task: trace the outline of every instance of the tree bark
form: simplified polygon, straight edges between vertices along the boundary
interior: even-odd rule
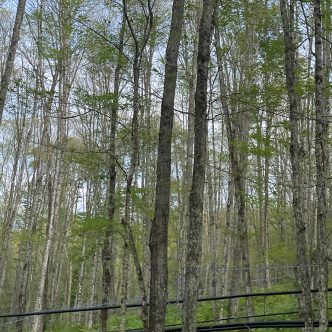
[[[213,0],[206,0],[203,4],[202,14],[200,23],[197,62],[197,82],[195,96],[194,156],[193,173],[193,177],[189,200],[189,226],[187,239],[188,247],[186,257],[185,290],[185,295],[183,305],[183,332],[192,332],[196,330],[197,320],[196,316],[200,265],[202,248],[202,233],[203,211],[204,192],[206,153],[207,121],[206,117],[207,103],[208,66],[210,59],[210,47],[213,24],[212,19],[216,9],[217,1]]]
[[[192,176],[193,153],[194,135],[194,123],[195,101],[196,76],[197,72],[197,56],[198,34],[201,10],[200,8],[196,11],[195,23],[195,27],[192,53],[191,58],[191,65],[189,65],[189,59],[184,60],[187,64],[185,65],[189,67],[188,80],[188,108],[187,129],[186,152],[185,167],[183,176],[182,193],[181,198],[182,202],[180,215],[179,228],[179,234],[177,258],[178,258],[178,270],[177,293],[177,299],[183,299],[185,268],[186,243],[188,222],[188,215],[189,213],[188,208],[189,194],[191,186]]]
[[[47,224],[45,244],[43,249],[39,280],[34,310],[39,312],[43,307],[44,302],[47,297],[47,288],[49,280],[49,269],[54,248],[54,242],[60,218],[61,194],[64,184],[64,152],[67,142],[67,125],[65,118],[67,115],[69,94],[72,86],[69,74],[69,62],[70,58],[69,49],[69,42],[71,30],[67,28],[72,24],[69,19],[70,10],[74,9],[65,1],[61,0],[59,4],[59,17],[61,21],[59,37],[59,49],[64,55],[60,57],[56,60],[56,68],[59,72],[59,94],[58,98],[59,106],[57,121],[56,148],[54,152],[48,147],[47,173],[48,199],[48,209]],[[43,316],[35,316],[32,323],[32,332],[40,332],[43,328]],[[48,122],[44,128],[47,141],[50,146],[51,140],[50,122]]]
[[[86,237],[84,237],[82,246],[81,257],[82,255],[81,261],[79,267],[79,271],[77,281],[77,288],[75,300],[75,307],[79,308],[80,307],[82,306],[83,301],[82,296],[83,298],[84,279],[85,269],[85,264],[86,244]],[[79,312],[74,316],[74,324],[75,322],[77,326],[80,326],[82,322],[82,314],[83,313]]]
[[[9,49],[4,73],[1,79],[0,94],[0,126],[2,122],[4,108],[9,86],[10,81],[12,74],[16,52],[18,44],[20,37],[20,33],[26,4],[26,0],[19,0],[18,4],[13,31],[11,39],[11,43]]]
[[[154,217],[152,221],[150,239],[151,261],[150,298],[149,319],[149,332],[161,332],[165,330],[165,322],[167,295],[168,267],[168,229],[170,194],[171,162],[171,142],[173,126],[174,108],[174,103],[177,74],[177,64],[184,13],[184,0],[178,0],[173,2],[171,27],[166,52],[164,88],[161,109],[157,164],[157,173],[156,192]]]
[[[246,209],[246,191],[245,180],[247,171],[248,155],[247,151],[241,151],[241,146],[246,146],[248,142],[249,122],[247,117],[248,113],[244,111],[238,113],[238,108],[231,110],[227,98],[227,88],[222,59],[221,57],[220,38],[218,27],[216,27],[216,47],[219,76],[220,92],[221,103],[224,110],[230,160],[231,168],[231,174],[234,187],[234,195],[236,215],[236,232],[238,243],[234,246],[233,253],[234,257],[233,261],[237,268],[242,267],[243,282],[247,293],[251,293],[251,280],[249,258],[249,250]],[[254,316],[254,311],[253,304],[251,298],[246,298],[247,316]],[[231,291],[237,288],[238,278],[234,277],[237,274],[236,269],[234,269],[232,278]],[[236,308],[237,300],[230,299],[230,314],[233,314],[233,308]]]
[[[124,276],[122,282],[121,306],[122,308],[122,317],[124,317],[126,313],[126,305],[125,301],[127,297],[127,287],[128,280],[125,279],[129,276],[128,271],[130,266],[126,267],[127,262],[129,262],[129,249],[131,249],[134,257],[136,265],[137,271],[139,274],[139,278],[143,278],[143,276],[136,251],[134,243],[129,241],[131,235],[129,232],[130,228],[131,200],[132,189],[134,184],[134,179],[136,170],[139,160],[139,118],[138,118],[140,110],[139,97],[139,84],[142,55],[148,42],[153,25],[153,7],[150,0],[148,0],[147,8],[143,8],[146,17],[144,33],[141,40],[139,42],[137,35],[133,29],[132,21],[128,16],[127,0],[123,0],[124,16],[135,46],[135,50],[133,64],[133,113],[132,120],[131,143],[131,157],[129,166],[129,170],[126,176],[126,188],[125,199],[124,216],[121,222],[124,227],[124,249],[123,268]],[[143,287],[143,305],[146,313],[146,293],[143,279],[140,286]],[[120,329],[124,329],[124,323],[122,318]],[[146,323],[143,318],[143,322],[146,326]],[[141,6],[144,7],[144,6],[141,2]]]
[[[305,321],[305,331],[313,331],[312,322],[313,320],[311,288],[311,283],[307,241],[307,227],[304,212],[305,208],[303,182],[303,176],[302,178],[304,159],[304,152],[300,141],[299,126],[299,117],[300,113],[299,98],[296,92],[297,77],[296,74],[297,69],[296,58],[295,33],[294,26],[294,1],[288,2],[288,0],[280,0],[280,8],[284,35],[285,53],[285,71],[288,95],[290,124],[291,128],[291,137],[290,148],[292,175],[293,210],[296,229],[297,257],[299,266],[298,273],[298,280],[300,288],[302,292],[302,302],[301,314]]]
[[[90,281],[90,292],[89,303],[92,307],[96,302],[97,288],[97,276],[99,265],[100,257],[99,249],[94,252],[92,263]],[[91,330],[94,322],[94,316],[92,311],[88,311],[87,322],[87,327]]]
[[[315,98],[316,120],[315,145],[316,167],[316,182],[317,204],[317,253],[318,273],[317,277],[319,294],[319,331],[324,332],[328,330],[328,295],[327,291],[328,285],[328,238],[326,230],[327,212],[327,186],[329,170],[329,160],[328,141],[329,137],[328,112],[328,98],[324,98],[324,88],[328,87],[324,81],[324,72],[323,51],[323,41],[321,0],[314,0],[314,7],[315,33]]]
[[[110,298],[114,297],[114,262],[113,243],[114,241],[112,231],[112,227],[115,211],[115,198],[116,176],[116,164],[115,160],[116,148],[116,138],[118,105],[120,88],[120,75],[122,64],[122,55],[124,42],[125,24],[125,17],[123,16],[119,39],[118,54],[118,58],[116,68],[114,74],[114,87],[113,91],[114,95],[114,99],[112,103],[110,112],[111,118],[111,131],[109,141],[110,164],[108,174],[109,177],[108,182],[108,188],[107,217],[109,221],[109,225],[105,232],[101,258],[102,262],[103,272],[102,277],[103,293],[102,304],[109,304]],[[100,324],[101,332],[107,332],[108,311],[107,308],[100,311]]]

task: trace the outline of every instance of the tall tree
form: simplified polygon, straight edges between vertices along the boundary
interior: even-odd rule
[[[193,176],[189,200],[189,226],[187,240],[188,245],[186,257],[185,287],[183,309],[183,326],[182,331],[187,332],[191,332],[196,331],[196,315],[198,291],[198,285],[202,247],[202,233],[203,211],[204,192],[206,153],[207,125],[207,98],[208,76],[209,71],[208,67],[210,59],[210,46],[213,27],[212,20],[217,4],[217,0],[206,0],[203,4],[202,15],[200,20],[198,50],[197,57],[197,80],[195,96],[194,156],[193,171]]]
[[[329,52],[323,45],[322,12],[322,4],[320,0],[314,0],[314,19],[315,23],[314,27],[315,39],[315,98],[316,120],[315,144],[316,166],[316,182],[317,204],[317,253],[318,273],[317,277],[318,281],[319,299],[319,330],[323,332],[328,330],[328,300],[327,296],[328,280],[328,253],[326,228],[327,214],[327,189],[329,166],[329,159],[328,142],[329,136],[328,115],[328,107],[329,101],[328,91],[324,91],[327,87],[327,83],[325,80],[330,78],[323,71],[328,69],[324,66],[327,55],[322,52]]]
[[[75,70],[69,71],[72,69],[70,60],[72,55],[70,41],[72,36],[73,18],[70,14],[77,10],[77,4],[71,4],[64,0],[59,0],[57,16],[59,20],[58,41],[59,48],[57,50],[56,69],[58,70],[59,84],[58,96],[59,110],[59,115],[56,120],[56,130],[55,151],[51,150],[52,129],[50,119],[44,129],[47,138],[48,152],[49,157],[46,162],[47,166],[47,180],[48,198],[47,223],[45,244],[43,249],[38,286],[37,295],[35,299],[35,311],[40,311],[48,300],[48,288],[51,274],[50,269],[53,263],[52,258],[54,257],[55,241],[61,218],[61,195],[64,188],[65,181],[64,170],[64,153],[68,137],[68,124],[65,119],[68,112],[68,102],[72,85],[72,80],[75,75]],[[43,324],[43,320],[41,316],[35,316],[32,323],[32,332],[38,332],[44,329]]]
[[[150,239],[151,263],[150,297],[149,318],[149,328],[150,332],[161,332],[165,330],[165,322],[167,295],[168,267],[168,230],[170,195],[171,163],[171,143],[173,126],[175,93],[177,74],[177,64],[184,13],[184,0],[175,0],[173,3],[171,27],[166,51],[165,74],[161,112],[157,164],[157,173],[156,192],[154,217],[152,223]]]
[[[196,84],[197,62],[198,31],[200,22],[201,8],[200,1],[195,0],[194,5],[195,3],[194,11],[196,15],[191,19],[192,23],[184,24],[184,29],[187,29],[186,34],[192,36],[192,54],[186,49],[188,45],[185,42],[184,58],[186,69],[186,74],[188,82],[188,108],[187,129],[186,152],[185,165],[183,173],[183,179],[181,203],[181,208],[179,224],[179,229],[178,250],[177,254],[178,262],[178,280],[177,291],[179,300],[183,298],[185,268],[186,234],[188,222],[188,208],[189,194],[191,185],[192,175],[194,131],[195,92]]]
[[[114,241],[112,231],[112,226],[114,222],[115,208],[115,198],[116,176],[116,134],[118,114],[120,86],[120,74],[123,60],[122,57],[124,43],[125,23],[125,18],[123,13],[121,30],[120,30],[118,50],[118,59],[114,74],[114,86],[113,90],[114,98],[111,105],[110,114],[111,119],[110,124],[111,129],[109,140],[109,144],[110,164],[108,174],[109,179],[108,188],[107,215],[109,222],[109,224],[106,230],[103,244],[102,253],[103,279],[102,277],[103,287],[103,298],[102,303],[105,304],[109,303],[111,297],[114,296],[114,291],[110,291],[114,287],[113,282],[114,284],[114,255],[113,251]],[[108,310],[106,309],[100,311],[101,332],[107,332]]]
[[[295,25],[295,1],[291,0],[280,0],[280,7],[284,36],[285,58],[285,70],[288,98],[289,115],[291,136],[290,139],[290,150],[292,174],[292,189],[293,199],[292,204],[296,230],[296,240],[297,248],[296,253],[299,266],[298,273],[298,281],[302,294],[301,308],[303,317],[305,321],[305,331],[313,331],[312,322],[312,307],[311,284],[308,248],[306,217],[304,213],[305,209],[305,201],[303,184],[304,150],[300,138],[300,102],[296,87],[298,83],[296,54]]]
[[[1,79],[0,92],[0,125],[2,120],[5,103],[9,85],[14,65],[14,62],[17,48],[20,37],[21,28],[26,4],[26,0],[19,0],[16,14],[14,26],[12,34],[11,41],[9,48],[5,68],[5,70]]]
[[[141,32],[135,31],[133,22],[129,16],[128,0],[123,0],[123,4],[124,16],[132,39],[134,43],[133,70],[133,100],[132,109],[133,107],[131,126],[131,156],[129,165],[129,169],[126,176],[125,202],[124,211],[124,216],[121,221],[124,228],[124,255],[122,265],[122,275],[121,286],[122,292],[121,296],[122,318],[120,324],[120,331],[125,330],[125,322],[126,304],[128,288],[129,254],[129,248],[133,254],[135,265],[139,278],[143,301],[143,319],[145,330],[147,329],[146,314],[147,307],[146,298],[146,293],[141,266],[138,261],[136,250],[131,234],[130,225],[131,203],[131,198],[135,175],[139,160],[139,127],[140,99],[140,78],[142,59],[143,54],[149,40],[153,26],[154,20],[154,15],[153,10],[154,2],[149,0],[144,5],[141,1],[138,7],[142,10],[144,21],[143,27]]]

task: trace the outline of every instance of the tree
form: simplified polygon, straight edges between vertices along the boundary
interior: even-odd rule
[[[120,331],[125,331],[125,323],[126,305],[128,286],[129,254],[128,249],[130,249],[133,256],[136,269],[139,277],[140,287],[142,294],[143,317],[145,331],[147,328],[146,314],[147,309],[145,283],[144,284],[143,276],[133,240],[130,231],[131,196],[134,183],[134,178],[139,159],[139,120],[140,104],[139,85],[142,57],[150,36],[154,22],[153,7],[154,3],[148,0],[147,4],[140,3],[140,7],[144,14],[143,32],[141,36],[134,28],[133,23],[129,17],[128,4],[126,0],[123,0],[123,4],[124,16],[129,30],[134,43],[133,70],[133,94],[131,132],[131,153],[129,169],[126,175],[125,203],[124,208],[124,215],[121,221],[124,228],[124,254],[122,266],[122,294],[121,299],[122,315],[120,325]]]
[[[327,70],[326,63],[328,56],[325,52],[330,52],[323,46],[322,11],[322,5],[320,0],[314,0],[315,42],[315,101],[316,117],[315,121],[316,125],[315,138],[316,172],[317,213],[317,253],[318,273],[317,273],[319,296],[319,330],[322,332],[328,330],[328,295],[327,291],[328,285],[328,263],[327,230],[326,226],[327,216],[327,189],[329,165],[329,155],[328,146],[329,134],[328,115],[329,97],[326,89],[330,75],[324,75],[324,70]]]
[[[186,70],[186,77],[188,93],[188,106],[187,131],[185,165],[183,173],[183,179],[181,201],[182,208],[180,213],[179,228],[178,251],[177,250],[178,266],[178,281],[177,290],[179,299],[183,299],[185,269],[186,235],[188,223],[188,206],[190,187],[191,187],[192,175],[194,131],[195,94],[197,67],[197,58],[198,32],[201,13],[201,3],[195,0],[195,6],[192,11],[187,14],[190,18],[189,22],[193,22],[190,24],[184,24],[185,33],[188,40],[192,40],[192,51],[191,51],[187,42],[184,43],[184,63]]]
[[[149,314],[149,332],[164,331],[165,327],[165,321],[167,297],[168,265],[168,227],[170,196],[171,160],[171,142],[173,125],[174,109],[174,103],[177,74],[177,64],[184,13],[184,0],[173,1],[171,27],[166,52],[165,74],[163,95],[161,107],[161,112],[157,164],[157,175],[154,217],[152,221],[150,240],[151,262],[150,299]]]
[[[59,86],[58,91],[59,115],[56,122],[56,137],[55,146],[57,147],[53,155],[50,150],[51,142],[51,124],[48,119],[43,129],[47,142],[47,154],[50,155],[46,161],[48,205],[47,221],[45,245],[43,249],[37,293],[35,300],[34,311],[40,311],[43,307],[48,299],[47,295],[50,278],[50,268],[55,247],[55,241],[60,221],[61,194],[63,190],[65,181],[64,170],[64,150],[67,143],[67,125],[65,120],[68,110],[68,103],[70,92],[72,86],[71,81],[72,77],[69,75],[71,54],[70,49],[70,40],[72,32],[73,17],[69,14],[77,10],[76,4],[70,4],[63,0],[59,0],[59,31],[58,38],[59,48],[57,51],[56,68]],[[40,332],[43,328],[42,316],[35,316],[32,323],[32,332]]]
[[[312,322],[312,309],[310,267],[307,238],[307,233],[306,217],[304,213],[305,209],[304,191],[303,184],[304,151],[301,145],[300,137],[299,118],[300,114],[299,97],[296,90],[296,85],[298,84],[296,54],[295,31],[295,1],[280,0],[280,8],[284,35],[285,57],[285,71],[287,87],[290,127],[291,136],[290,141],[290,149],[292,173],[292,189],[293,199],[292,203],[296,230],[297,258],[299,266],[298,273],[298,281],[302,294],[302,315],[305,321],[305,331],[313,331]]]
[[[6,63],[5,70],[1,78],[0,93],[0,125],[2,121],[4,108],[9,85],[14,65],[14,62],[17,48],[20,37],[21,28],[23,20],[24,12],[25,10],[26,0],[19,0],[16,14],[14,26],[12,34],[10,46],[8,52]]]
[[[120,76],[122,65],[123,49],[125,29],[125,18],[123,13],[121,31],[120,29],[118,52],[118,58],[116,68],[114,74],[114,79],[113,100],[111,106],[110,113],[111,119],[110,123],[111,131],[109,139],[109,145],[110,163],[108,175],[109,176],[107,210],[107,217],[109,220],[109,226],[106,231],[103,245],[102,254],[103,278],[103,287],[104,293],[102,302],[105,304],[109,303],[110,298],[114,296],[114,291],[111,291],[114,281],[114,251],[113,253],[114,241],[112,231],[112,225],[114,224],[115,206],[116,168],[116,134],[119,104],[120,82]],[[103,332],[107,332],[108,314],[108,310],[106,309],[100,311],[101,331]]]
[[[198,283],[202,245],[202,233],[203,211],[204,192],[206,153],[207,125],[206,121],[208,76],[208,66],[210,59],[210,47],[213,23],[212,19],[216,9],[217,1],[213,0],[208,0],[203,3],[202,15],[200,20],[198,50],[197,57],[197,82],[195,96],[195,102],[194,153],[193,176],[189,200],[189,224],[187,240],[188,246],[186,257],[185,287],[183,307],[183,326],[182,331],[187,332],[192,332],[196,330],[196,312],[198,292]]]

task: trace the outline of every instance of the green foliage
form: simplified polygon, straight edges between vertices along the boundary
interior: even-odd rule
[[[110,230],[115,235],[123,234],[124,230],[122,224],[117,220],[113,220],[111,221],[104,217],[100,216],[88,216],[83,213],[76,215],[72,225],[69,244],[70,248],[69,254],[72,262],[78,264],[82,261],[87,260],[92,257],[96,250],[102,246],[102,243],[106,230]],[[83,242],[85,246],[85,254],[83,258],[82,252]]]
[[[101,64],[109,62],[114,63],[117,61],[118,52],[116,48],[108,44],[104,44],[100,45],[96,52],[96,54],[93,60],[94,61],[97,63]]]
[[[266,138],[262,135],[258,133],[254,133],[250,135],[251,141],[249,142],[248,149],[249,154],[256,156],[267,157],[272,157],[276,150],[273,146],[269,145],[266,146]]]
[[[146,197],[151,197],[151,194],[152,188],[138,188],[134,187],[136,188],[132,188],[131,193],[132,202],[136,210],[145,217],[150,219],[153,217],[154,211],[154,210],[151,204],[147,203]]]
[[[105,153],[100,153],[97,151],[89,151],[85,146],[83,142],[76,138],[70,137],[67,142],[67,147],[65,156],[65,160],[70,163],[74,164],[80,168],[82,174],[86,175],[89,179],[94,181],[103,180],[107,178],[107,162]]]
[[[103,109],[108,108],[109,108],[112,103],[116,97],[114,93],[108,92],[103,93],[99,94],[90,94],[81,90],[82,91],[77,91],[78,98],[81,100],[83,104],[87,105],[93,108],[97,108],[102,107]]]
[[[127,313],[126,318],[126,329],[130,329],[141,328],[143,327],[142,320],[141,320],[138,312],[135,312],[131,311]],[[109,325],[110,331],[118,331],[120,325],[120,321],[121,317],[120,314],[112,314],[110,317],[109,321]]]
[[[258,297],[253,298],[253,302],[255,309],[255,314],[260,315],[281,313],[283,314],[268,317],[267,320],[285,320],[298,319],[298,303],[296,295],[276,295],[278,296]],[[212,305],[211,301],[198,303],[197,312],[197,317],[198,325],[209,325],[213,326],[216,323],[223,323],[226,321],[215,321],[213,314]],[[182,305],[167,305],[166,326],[172,325],[173,326],[181,325]],[[69,324],[59,323],[48,328],[46,332],[58,332],[62,331],[71,332],[93,332],[98,331],[95,329],[89,329],[82,327],[73,326]],[[126,320],[126,329],[138,329],[143,327],[139,309],[127,311]],[[118,331],[120,323],[120,313],[111,313],[109,320],[109,330],[113,332]],[[282,282],[274,285],[270,291],[275,292],[293,289],[294,285],[290,282]],[[245,298],[239,299],[239,311],[236,316],[241,317],[246,317],[245,307],[246,308]],[[221,305],[227,306],[228,301],[217,301],[216,306],[216,313],[220,311]],[[238,318],[235,322],[246,322],[247,318]],[[252,292],[262,292],[266,289],[256,288]],[[255,321],[263,321],[265,317],[259,317]],[[279,329],[267,329],[270,331],[276,331]],[[225,318],[229,315],[225,312]]]
[[[106,229],[110,229],[114,232],[123,232],[123,227],[119,221],[115,220],[111,221],[105,217],[99,216],[88,216],[85,214],[77,214],[73,223],[72,234],[80,237],[85,236],[93,236],[100,235],[105,233]]]
[[[67,323],[63,322],[64,323],[59,323],[53,324],[49,327],[47,328],[45,332],[96,332],[99,330],[92,328],[94,329],[88,329],[87,327],[71,325]]]

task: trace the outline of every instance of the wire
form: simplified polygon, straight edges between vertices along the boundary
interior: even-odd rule
[[[266,317],[279,316],[284,315],[288,315],[299,314],[299,311],[289,311],[287,312],[281,312],[264,314],[247,316],[233,317],[220,318],[218,319],[201,321],[197,322],[197,324],[210,323],[223,321],[227,321],[239,319],[261,318]],[[313,311],[317,311],[320,309],[313,309]],[[173,324],[175,325],[174,326],[178,326],[180,324]],[[331,310],[332,308],[328,308],[328,310]],[[173,326],[173,325],[169,325],[169,326]]]
[[[17,313],[13,313],[0,315],[0,318],[23,317],[42,315],[60,314],[65,313],[75,312],[96,311],[106,309],[112,310],[121,308],[121,305],[99,305],[95,306],[76,308],[69,308],[48,310],[33,312]],[[269,292],[261,293],[252,293],[214,297],[200,298],[196,301],[201,302],[219,300],[223,300],[237,298],[257,297],[266,296],[293,295],[299,294],[303,293],[299,290],[294,290],[290,291]],[[126,308],[138,308],[142,307],[142,303],[137,303],[133,304],[126,304]],[[171,300],[166,303],[169,304],[178,304],[183,303],[183,300]],[[317,288],[310,291],[313,293],[317,293],[318,292]],[[328,288],[328,292],[332,291],[332,288]]]
[[[256,322],[238,323],[234,323],[224,324],[216,326],[205,326],[197,327],[197,331],[200,332],[225,331],[236,330],[245,330],[257,328],[257,329],[266,328],[300,328],[305,327],[304,321],[269,321],[267,322]],[[166,332],[181,332],[183,327],[179,326],[174,328],[166,328]],[[144,329],[130,329],[132,330],[127,330],[127,332],[144,332]],[[314,320],[313,325],[315,327],[319,327],[319,322]],[[332,321],[328,322],[329,327],[332,326]]]

